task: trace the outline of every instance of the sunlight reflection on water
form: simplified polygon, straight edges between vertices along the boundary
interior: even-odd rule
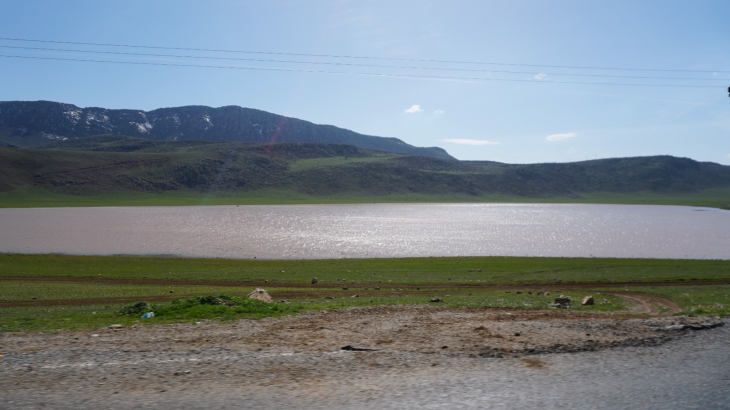
[[[164,254],[188,256],[236,258],[332,258],[442,256],[577,256],[730,259],[730,211],[693,207],[568,204],[358,204],[354,205],[299,205],[253,206],[63,208],[0,209],[0,252],[10,253],[129,254]]]

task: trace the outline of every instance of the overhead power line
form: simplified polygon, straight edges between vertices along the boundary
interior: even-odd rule
[[[717,86],[701,85],[657,84],[642,84],[599,82],[562,81],[550,80],[504,79],[477,77],[440,76],[426,75],[415,75],[335,71],[281,68],[267,67],[223,66],[171,63],[122,61],[104,60],[82,59],[55,57],[26,56],[14,55],[0,55],[3,58],[10,58],[67,61],[105,63],[133,65],[186,67],[266,71],[295,72],[328,74],[345,75],[421,79],[452,80],[495,82],[522,82],[535,84],[540,83],[565,84],[598,85],[620,86],[651,87],[692,88],[717,88]]]
[[[320,54],[296,53],[219,49],[175,47],[105,43],[79,42],[0,37],[0,40],[60,44],[68,44],[94,46],[138,48],[147,49],[178,50],[229,53],[237,53],[271,55],[280,55],[306,57],[329,58],[339,58],[419,62],[460,64],[483,65],[518,66],[527,67],[558,68],[581,69],[627,71],[670,72],[701,73],[730,73],[730,71],[724,70],[697,70],[675,69],[634,68],[622,67],[580,66],[535,64],[526,64],[495,62],[465,61],[451,60],[423,59],[416,59],[368,56]]]
[[[177,58],[185,58],[205,60],[215,60],[282,63],[293,64],[303,64],[341,66],[378,68],[413,69],[424,70],[495,73],[506,74],[524,74],[535,75],[536,71],[510,71],[500,70],[433,67],[406,66],[352,63],[343,63],[312,61],[278,60],[270,59],[261,59],[226,57],[217,57],[185,55],[145,53],[122,52],[56,48],[36,47],[10,46],[0,45],[0,48],[47,51],[73,52],[77,53],[131,56]],[[701,78],[679,77],[653,76],[638,76],[624,75],[569,73],[540,73],[551,76],[558,76],[569,77],[573,76],[582,77],[622,78],[637,79],[683,80],[697,81],[728,81],[728,79],[722,78]]]

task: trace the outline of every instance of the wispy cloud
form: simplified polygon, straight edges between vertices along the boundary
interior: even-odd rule
[[[547,141],[551,142],[564,140],[574,138],[578,136],[578,134],[574,132],[569,132],[571,133],[554,134],[548,135],[546,138]]]
[[[482,146],[485,145],[500,145],[500,142],[495,142],[483,140],[463,139],[446,139],[442,142],[452,143],[462,145]]]
[[[434,112],[435,114],[440,115],[444,114],[445,113],[444,110],[440,109],[436,109]]]
[[[547,75],[548,74],[543,73],[539,73],[533,77],[536,78],[534,79],[540,80],[544,79]]]
[[[420,105],[412,105],[411,107],[403,111],[406,113],[408,113],[410,114],[422,112],[424,110],[422,110]]]

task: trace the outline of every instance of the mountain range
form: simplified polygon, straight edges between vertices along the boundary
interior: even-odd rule
[[[439,148],[418,148],[397,139],[369,136],[328,125],[319,125],[250,108],[190,106],[149,111],[84,108],[56,102],[38,101],[34,102],[0,102],[0,206],[35,206],[39,198],[50,198],[47,203],[53,206],[58,198],[73,198],[72,203],[102,203],[100,198],[163,198],[166,203],[177,204],[175,198],[250,198],[258,198],[269,203],[334,201],[357,202],[376,200],[493,201],[646,202],[649,197],[653,203],[696,204],[724,207],[730,205],[730,166],[669,156],[604,159],[571,163],[510,164],[488,161],[458,161]]]
[[[330,125],[320,125],[259,110],[234,106],[215,108],[204,106],[189,106],[170,108],[162,108],[150,111],[121,109],[81,108],[71,104],[47,101],[0,101],[0,146],[39,147],[53,142],[71,140],[104,134],[113,134],[162,141],[191,141],[273,143],[285,143],[289,142],[349,144],[364,149],[430,157],[448,160],[455,160],[444,150],[437,147],[423,148],[410,145],[399,139],[364,135]]]

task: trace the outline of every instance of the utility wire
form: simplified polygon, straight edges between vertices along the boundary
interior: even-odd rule
[[[467,72],[478,72],[535,75],[535,71],[512,71],[481,69],[467,69],[434,67],[403,66],[349,63],[318,62],[287,60],[259,59],[226,57],[213,57],[184,55],[120,52],[71,49],[47,48],[39,47],[6,46],[0,45],[0,48],[31,50],[53,51],[70,52],[132,56],[179,58],[186,58],[208,60],[242,61],[257,62],[267,62],[343,66],[386,68],[429,70]],[[728,81],[728,79],[720,78],[699,78],[677,77],[641,76],[596,74],[590,74],[544,73],[540,73],[551,76],[567,76],[590,77],[620,78],[643,79],[678,80],[711,81]]]
[[[264,51],[254,51],[200,48],[172,47],[137,45],[105,43],[79,42],[14,38],[0,37],[0,40],[30,42],[83,45],[96,46],[119,47],[154,49],[198,51],[232,53],[257,54],[314,57],[361,59],[439,63],[489,65],[561,68],[605,70],[638,71],[671,72],[704,73],[730,73],[730,71],[714,70],[692,70],[670,69],[658,69],[640,68],[585,66],[552,65],[536,64],[500,63],[492,62],[479,62],[448,60],[421,59],[394,58],[365,56],[343,55],[317,54],[272,52]]]
[[[651,87],[690,88],[717,88],[716,86],[665,84],[643,84],[621,83],[589,82],[542,80],[510,79],[501,79],[477,77],[435,76],[392,74],[315,70],[262,67],[230,66],[219,66],[188,64],[170,63],[140,62],[84,59],[10,55],[0,55],[0,57],[7,58],[33,59],[44,60],[68,61],[140,65],[186,67],[247,70],[270,71],[314,73],[379,77],[422,79],[451,80],[517,82],[565,84],[597,85]]]

